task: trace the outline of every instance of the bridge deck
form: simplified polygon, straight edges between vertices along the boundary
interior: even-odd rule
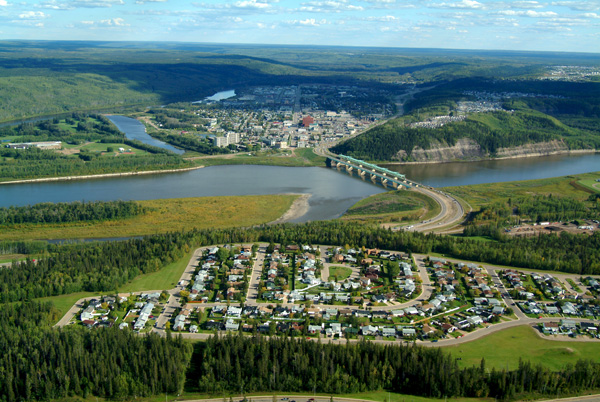
[[[377,177],[385,185],[391,183],[397,185],[395,187],[402,186],[410,189],[413,185],[418,187],[419,185],[406,179],[404,175],[389,170],[367,162],[343,155],[338,155],[337,157],[329,156],[327,157],[335,162],[357,170],[359,172],[363,172],[366,174]]]

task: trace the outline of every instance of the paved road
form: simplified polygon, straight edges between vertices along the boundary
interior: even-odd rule
[[[248,292],[246,298],[246,305],[258,305],[257,301],[259,289],[260,276],[262,275],[262,271],[264,263],[267,244],[265,243],[261,243],[257,252],[256,258],[253,265],[252,271],[248,288]]]
[[[435,217],[425,222],[414,224],[410,231],[428,232],[433,232],[441,230],[445,230],[462,222],[464,215],[464,210],[461,204],[453,197],[445,193],[435,190],[434,190],[421,187],[411,190],[420,192],[432,198],[440,205],[441,209],[440,213]]]

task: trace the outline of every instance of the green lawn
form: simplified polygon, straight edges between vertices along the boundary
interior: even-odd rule
[[[139,276],[129,283],[119,288],[119,292],[131,292],[151,290],[166,290],[174,288],[182,275],[192,255],[194,250],[192,250],[179,260],[168,265],[156,272]]]
[[[461,366],[468,367],[480,364],[481,358],[485,357],[486,366],[489,367],[514,369],[518,367],[519,359],[528,360],[535,364],[540,364],[557,371],[569,363],[574,363],[580,359],[591,359],[600,364],[600,342],[579,342],[557,341],[543,339],[538,336],[531,327],[524,325],[497,332],[480,339],[460,345],[444,347],[443,349],[457,358],[462,358],[458,362]]]
[[[61,319],[71,307],[81,298],[94,296],[100,294],[93,292],[78,292],[73,294],[54,296],[46,297],[34,299],[38,301],[43,302],[51,301],[54,305],[60,312],[60,317]],[[110,292],[105,292],[106,294]]]
[[[506,201],[508,198],[529,195],[547,195],[551,194],[563,197],[567,196],[580,200],[586,200],[589,196],[588,188],[584,189],[588,183],[595,183],[595,180],[600,177],[600,172],[535,180],[496,183],[451,187],[445,187],[443,190],[462,198],[475,208],[492,203],[502,201]]]
[[[347,220],[386,222],[405,222],[405,223],[429,219],[439,214],[440,210],[439,204],[429,197],[416,191],[396,190],[378,194],[368,197],[358,202],[349,209],[340,219]]]
[[[600,182],[597,181],[600,177],[596,177],[596,178],[580,180],[577,183],[582,186],[592,191],[596,192],[600,192]]]
[[[151,290],[166,290],[174,288],[186,267],[194,251],[190,251],[181,259],[170,264],[156,272],[139,276],[129,283],[119,288],[118,291],[122,293]],[[81,298],[104,294],[115,293],[113,292],[78,292],[72,294],[39,298],[35,300],[42,301],[51,301],[60,312],[60,318]]]
[[[329,280],[330,280],[334,279],[336,275],[338,281],[342,281],[349,277],[352,273],[352,271],[350,268],[341,266],[332,266],[329,270]]]
[[[95,142],[88,144],[81,147],[81,151],[96,152],[106,152],[109,147],[113,147],[113,152],[106,154],[107,156],[111,156],[120,154],[119,148],[123,148],[127,151],[131,149],[131,152],[136,155],[148,154],[148,152],[132,147],[132,146],[120,143],[106,143]]]

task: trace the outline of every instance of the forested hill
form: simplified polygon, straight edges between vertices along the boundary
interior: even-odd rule
[[[463,160],[560,151],[571,149],[600,149],[600,143],[600,82],[576,83],[538,81],[492,81],[476,79],[468,79],[444,84],[418,94],[404,108],[410,114],[389,121],[332,148],[333,152],[352,156],[362,159],[380,161],[440,161]],[[502,107],[492,111],[469,112],[463,120],[457,119],[457,107],[461,101],[476,102],[492,93]],[[443,124],[435,124],[435,116],[446,116],[448,121]]]
[[[590,55],[517,52],[454,51],[450,50],[357,48],[350,52],[348,47],[228,45],[62,41],[0,41],[0,121],[23,119],[27,117],[103,109],[135,105],[145,106],[158,105],[180,101],[195,101],[220,90],[260,85],[296,85],[306,83],[386,85],[401,91],[406,84],[450,82],[460,78],[478,76],[493,78],[516,78],[538,74],[547,65],[568,63],[585,65],[598,63],[598,58]]]

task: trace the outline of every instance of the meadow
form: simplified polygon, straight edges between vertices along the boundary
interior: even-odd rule
[[[540,338],[531,327],[524,325],[497,332],[483,338],[455,346],[442,347],[444,351],[451,353],[454,357],[459,358],[458,363],[464,367],[479,366],[482,358],[485,358],[486,367],[499,369],[506,368],[510,370],[518,368],[520,358],[524,361],[528,360],[535,364],[541,364],[553,370],[559,370],[567,364],[572,364],[581,359],[592,359],[595,363],[600,363],[600,342],[581,342],[557,341]]]
[[[395,222],[411,222],[429,219],[440,213],[440,207],[435,200],[421,193],[415,191],[397,190],[373,195],[358,202],[347,211],[340,219],[363,222],[367,222],[371,221],[380,223]]]
[[[138,236],[177,231],[208,228],[248,227],[273,221],[282,216],[290,207],[298,195],[278,195],[211,197],[148,200],[138,202],[148,211],[144,214],[130,218],[97,222],[78,222],[58,224],[29,224],[7,225],[1,227],[0,240],[64,239],[102,238]]]
[[[593,190],[586,187],[600,177],[600,172],[590,173],[543,179],[522,181],[482,184],[465,186],[445,187],[443,190],[460,197],[470,204],[474,209],[486,205],[496,202],[505,201],[512,197],[535,195],[554,195],[563,197],[567,196],[582,201],[588,199]]]

